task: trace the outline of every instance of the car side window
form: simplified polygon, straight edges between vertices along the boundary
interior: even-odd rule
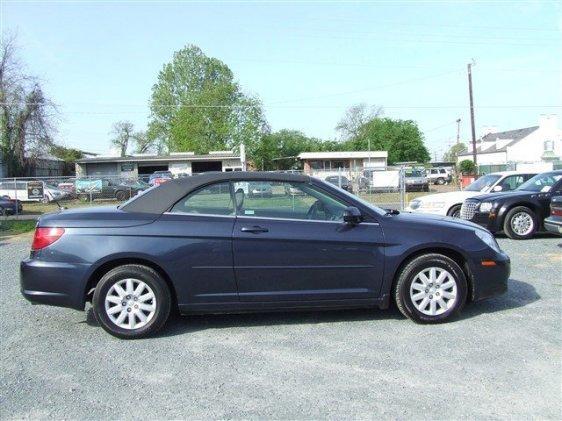
[[[349,205],[306,183],[298,183],[267,181],[261,182],[234,182],[234,187],[237,215],[256,217],[304,220],[339,221],[343,219],[343,211]]]
[[[210,185],[202,188],[190,194],[175,204],[170,212],[175,213],[203,214],[212,215],[219,215],[223,216],[234,215],[234,206],[230,189],[230,183],[225,182]]]
[[[502,187],[502,191],[507,191],[514,190],[521,185],[525,181],[524,176],[520,175],[513,175],[507,177],[498,184]]]

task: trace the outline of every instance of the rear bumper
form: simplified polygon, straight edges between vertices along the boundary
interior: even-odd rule
[[[496,264],[493,266],[487,266],[479,265],[473,269],[472,277],[473,283],[473,292],[472,300],[477,301],[505,293],[507,290],[507,285],[511,269],[510,258],[504,252],[495,254],[497,255],[492,259],[485,259],[488,260],[493,260]]]
[[[20,285],[22,295],[29,301],[35,304],[42,304],[65,307],[81,310],[84,310],[85,298],[85,285],[86,275],[89,265],[77,264],[71,264],[59,262],[50,262],[31,259],[28,259],[21,262],[20,267]]]

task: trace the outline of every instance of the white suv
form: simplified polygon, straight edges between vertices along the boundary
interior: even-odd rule
[[[447,169],[443,168],[431,168],[427,170],[427,177],[432,184],[436,184],[441,185],[448,183],[452,180],[452,175]]]
[[[418,213],[423,213],[445,215],[459,218],[461,206],[465,199],[486,193],[492,192],[509,191],[513,190],[538,173],[528,172],[509,171],[488,174],[477,179],[463,190],[422,196],[411,201],[405,210]]]

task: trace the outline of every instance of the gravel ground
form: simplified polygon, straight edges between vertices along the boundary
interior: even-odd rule
[[[546,236],[535,240],[518,242],[500,238],[500,244],[513,260],[512,276],[507,295],[466,307],[462,319],[445,325],[420,326],[402,318],[396,310],[380,310],[205,316],[174,319],[158,337],[137,341],[121,341],[106,334],[95,322],[91,314],[53,307],[32,306],[19,295],[18,262],[28,254],[29,237],[0,241],[0,331],[1,347],[0,386],[0,418],[110,418],[114,419],[153,418],[419,418],[543,418],[558,419],[562,418],[561,318],[562,240]]]

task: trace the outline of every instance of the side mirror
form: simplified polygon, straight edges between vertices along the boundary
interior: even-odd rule
[[[351,206],[345,209],[343,213],[343,221],[347,224],[355,225],[361,222],[363,218],[359,209],[355,207]]]
[[[498,185],[496,185],[493,189],[494,192],[499,192],[503,190],[502,186]]]

